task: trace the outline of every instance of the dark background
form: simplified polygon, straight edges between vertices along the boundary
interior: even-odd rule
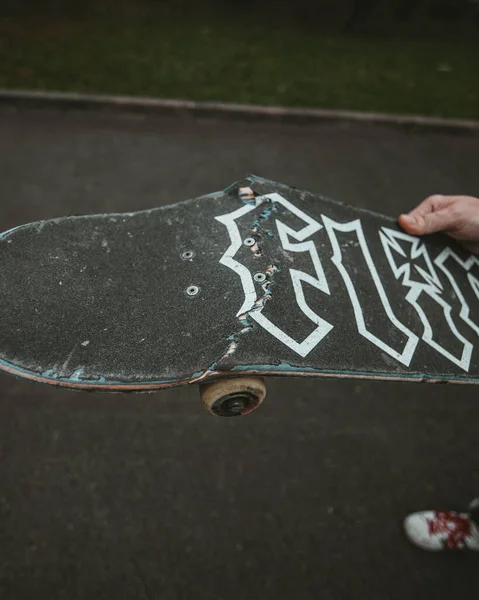
[[[256,598],[280,600],[443,600],[479,597],[477,554],[427,554],[407,543],[401,520],[412,511],[435,508],[463,510],[479,490],[479,401],[476,387],[287,378],[271,380],[265,404],[250,417],[229,420],[210,417],[201,409],[196,386],[150,395],[104,395],[67,392],[0,375],[0,600],[238,600]],[[477,118],[479,3],[466,0],[155,0],[3,0],[0,7],[0,87],[139,95]],[[395,217],[432,193],[479,194],[479,137],[473,133],[409,131],[364,124],[328,123],[305,126],[149,117],[88,112],[17,111],[0,109],[0,231],[34,220],[71,214],[143,210],[220,190],[250,172]]]
[[[273,21],[277,19],[287,19],[290,25],[301,26],[319,31],[328,30],[332,31],[381,33],[385,30],[399,29],[405,25],[420,24],[424,33],[429,33],[423,28],[427,24],[431,34],[440,29],[444,32],[451,32],[456,28],[474,31],[479,24],[479,4],[474,0],[294,0],[206,0],[101,0],[82,0],[49,0],[39,3],[35,0],[4,0],[2,4],[2,14],[9,14],[54,15],[63,14],[77,15],[88,14],[107,14],[113,17],[126,11],[146,12],[162,10],[165,16],[172,15],[176,17],[182,12],[187,20],[191,12],[210,12],[230,17],[250,15],[252,21],[259,16],[267,16]]]
[[[185,599],[276,599],[444,600],[454,597],[477,597],[479,589],[477,554],[428,554],[409,545],[402,532],[402,520],[409,512],[429,508],[463,508],[479,492],[479,406],[476,387],[287,378],[270,382],[266,403],[249,417],[228,420],[211,417],[202,410],[195,386],[151,395],[117,396],[68,392],[19,380],[0,375],[0,597],[10,600]],[[3,230],[27,221],[75,213],[139,209],[177,201],[221,189],[250,172],[394,216],[432,193],[478,193],[478,136],[413,133],[378,126],[331,124],[303,127],[71,113],[16,112],[0,111],[0,219]]]
[[[182,0],[171,1],[138,0],[60,1],[6,0],[0,8],[0,88],[15,90],[57,91],[231,102],[235,103],[316,108],[471,119],[479,119],[479,3],[468,0],[338,0],[299,1],[272,0]]]

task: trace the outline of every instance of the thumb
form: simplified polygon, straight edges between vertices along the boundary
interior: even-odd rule
[[[447,208],[446,208],[437,212],[433,212],[423,215],[401,215],[399,222],[401,226],[409,233],[415,235],[425,235],[440,232],[446,232],[454,228],[456,224],[456,219],[453,213]]]

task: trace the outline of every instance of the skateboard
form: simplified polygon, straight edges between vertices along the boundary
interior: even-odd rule
[[[262,403],[266,393],[263,376],[335,377],[431,382],[479,383],[479,354],[475,347],[479,329],[479,261],[443,235],[417,238],[401,231],[394,219],[251,175],[222,191],[179,203],[140,212],[61,217],[20,226],[0,235],[0,368],[7,373],[31,380],[79,390],[126,392],[153,391],[186,384],[200,384],[203,402],[211,413],[222,416],[246,415]]]

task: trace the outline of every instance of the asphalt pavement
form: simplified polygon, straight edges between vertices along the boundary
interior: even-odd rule
[[[270,380],[268,401],[251,416],[240,419],[214,419],[202,410],[195,386],[151,395],[105,395],[67,392],[0,375],[0,598],[7,600],[144,600],[336,599],[381,600],[472,598],[479,596],[479,554],[426,554],[409,545],[402,534],[401,519],[411,511],[427,508],[463,508],[479,491],[479,400],[477,388],[464,386],[298,379]],[[106,211],[132,211],[182,200],[221,189],[250,172],[393,216],[432,193],[479,193],[479,135],[404,131],[386,126],[326,124],[296,126],[71,112],[15,111],[0,110],[0,230],[41,218]]]

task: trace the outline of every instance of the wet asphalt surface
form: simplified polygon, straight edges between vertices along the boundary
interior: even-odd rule
[[[476,388],[465,386],[428,386],[398,383],[280,379],[271,380],[265,406],[246,419],[210,418],[200,407],[196,388],[186,388],[150,395],[113,396],[62,391],[0,375],[0,597],[5,600],[144,599],[349,599],[380,600],[472,598],[479,594],[479,555],[429,555],[410,546],[402,534],[401,521],[408,512],[429,507],[462,508],[479,492],[479,400]],[[41,218],[104,211],[131,211],[173,202],[221,189],[250,172],[394,216],[431,193],[479,193],[479,135],[407,132],[379,126],[324,124],[315,127],[116,116],[98,113],[11,112],[3,109],[0,113],[0,230]]]

